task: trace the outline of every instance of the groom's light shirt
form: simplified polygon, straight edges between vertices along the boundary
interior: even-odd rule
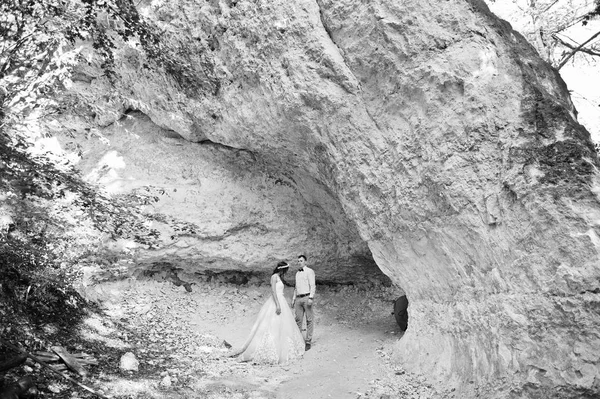
[[[315,281],[315,272],[307,266],[303,266],[303,271],[298,271],[296,274],[296,285],[295,294],[300,295],[308,293],[310,298],[314,298],[316,286]]]

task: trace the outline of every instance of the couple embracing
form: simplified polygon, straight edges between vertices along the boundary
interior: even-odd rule
[[[296,282],[291,306],[294,312],[290,308],[284,296],[284,286],[292,286],[283,278],[290,268],[287,262],[279,262],[275,268],[270,279],[271,287],[271,295],[262,307],[245,344],[235,355],[239,355],[239,359],[243,361],[251,361],[255,363],[278,364],[286,363],[302,356],[305,351],[311,348],[314,321],[313,312],[313,302],[315,294],[315,272],[307,266],[307,259],[305,255],[299,255],[297,261]],[[306,318],[306,338],[302,333],[302,325]]]

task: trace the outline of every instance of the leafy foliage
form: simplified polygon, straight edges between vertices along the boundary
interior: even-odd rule
[[[97,260],[96,252],[106,238],[130,240],[147,247],[157,246],[158,232],[150,228],[141,208],[149,199],[139,195],[107,198],[95,187],[85,182],[68,161],[35,151],[29,137],[44,137],[36,122],[54,107],[52,96],[70,82],[71,69],[79,60],[79,42],[90,42],[102,60],[103,71],[110,77],[113,73],[115,44],[117,40],[136,40],[151,57],[161,53],[159,36],[152,27],[141,18],[131,0],[16,0],[0,2],[0,267],[1,297],[12,302],[15,307],[30,311],[59,308],[61,303],[65,309],[76,309],[81,303],[71,285],[80,275],[83,266]],[[58,305],[47,307],[49,301]]]
[[[108,198],[100,194],[96,188],[84,182],[72,167],[53,164],[44,154],[33,155],[30,146],[22,139],[11,138],[7,135],[0,135],[0,190],[1,196],[0,219],[0,258],[2,262],[0,269],[0,279],[3,283],[4,296],[14,301],[16,306],[23,304],[28,309],[38,310],[53,307],[47,304],[53,300],[69,303],[78,302],[70,284],[80,277],[83,266],[95,261],[95,255],[105,238],[125,238],[149,247],[156,244],[159,233],[148,227],[141,209],[147,199],[126,197]]]
[[[587,25],[590,21],[600,16],[600,0],[594,0],[594,8],[583,17],[583,22],[582,20],[583,25]]]
[[[115,41],[117,37],[123,40],[137,39],[151,57],[161,54],[159,36],[151,26],[142,20],[131,0],[76,0],[65,2],[61,0],[17,0],[0,2],[0,84],[3,88],[3,95],[0,101],[3,116],[24,116],[33,108],[41,106],[40,100],[48,98],[57,81],[63,82],[67,81],[71,66],[76,62],[80,47],[75,44],[82,41],[91,41],[94,48],[103,61],[102,66],[107,75],[113,75]]]

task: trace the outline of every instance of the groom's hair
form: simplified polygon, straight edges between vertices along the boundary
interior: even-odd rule
[[[297,257],[299,258],[303,258],[306,262],[307,259],[305,255],[303,254],[302,254]]]

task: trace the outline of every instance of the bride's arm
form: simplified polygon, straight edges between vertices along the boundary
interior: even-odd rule
[[[277,294],[276,287],[278,276],[277,274],[273,274],[271,277],[271,281],[272,295],[276,305],[276,313],[279,314],[281,313],[281,309]]]

